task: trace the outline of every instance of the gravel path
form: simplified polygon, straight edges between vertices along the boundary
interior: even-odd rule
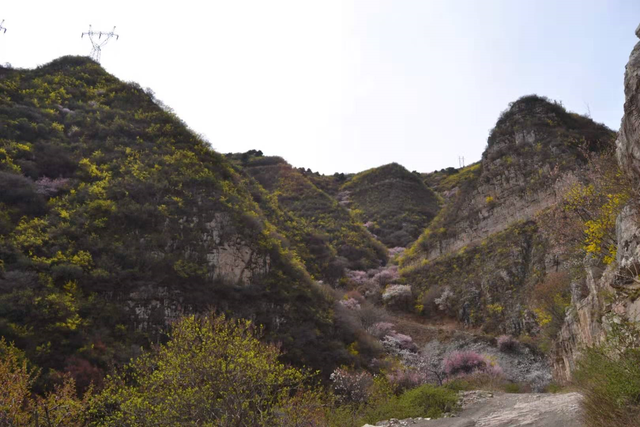
[[[414,420],[393,420],[376,424],[381,426],[396,427],[406,426],[415,427],[577,427],[582,427],[580,404],[581,395],[577,393],[555,394],[516,394],[477,392],[468,392],[463,394],[462,410],[454,417],[431,420],[418,419]]]

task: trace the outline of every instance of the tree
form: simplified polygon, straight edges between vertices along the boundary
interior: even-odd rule
[[[279,362],[280,351],[277,346],[259,342],[260,329],[247,320],[229,320],[222,316],[195,317],[191,315],[174,324],[169,343],[157,347],[134,361],[117,375],[107,379],[107,385],[94,408],[94,415],[98,425],[180,425],[189,424],[227,426],[303,425],[303,421],[322,415],[319,394],[307,386],[314,376],[311,372],[290,367]]]
[[[41,425],[50,427],[59,426],[67,426],[71,427],[86,425],[88,407],[92,397],[91,388],[87,391],[82,399],[78,399],[74,381],[69,377],[64,377],[61,383],[56,386],[53,392],[47,393],[43,396],[33,396],[31,388],[38,376],[37,370],[29,368],[28,363],[21,351],[17,349],[11,344],[0,338],[0,399],[0,425],[21,426]]]

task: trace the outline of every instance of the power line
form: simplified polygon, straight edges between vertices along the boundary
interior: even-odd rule
[[[100,62],[102,46],[103,47],[106,45],[110,39],[114,37],[118,40],[120,35],[115,34],[114,31],[116,27],[114,26],[111,32],[93,31],[90,24],[88,32],[82,32],[81,38],[87,35],[92,44],[92,49],[90,55],[90,57],[99,63]]]

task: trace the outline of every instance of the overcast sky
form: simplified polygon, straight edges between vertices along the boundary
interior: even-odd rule
[[[117,77],[149,87],[195,131],[205,136],[216,150],[224,153],[260,149],[267,155],[281,155],[293,164],[324,173],[355,172],[394,161],[414,170],[425,172],[458,164],[458,156],[464,156],[467,164],[480,158],[489,132],[502,110],[520,96],[535,93],[561,101],[568,109],[591,116],[617,130],[622,116],[624,67],[636,39],[634,31],[640,22],[640,1],[636,0],[324,0],[92,1],[6,1],[0,7],[0,19],[5,19],[6,34],[0,35],[0,62],[30,68],[67,54],[82,55],[90,53],[90,41],[79,36],[93,23],[93,30],[109,30],[115,25],[121,39],[109,43],[102,52],[102,65]]]

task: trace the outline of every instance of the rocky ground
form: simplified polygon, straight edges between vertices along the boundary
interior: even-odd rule
[[[406,426],[419,427],[558,427],[583,427],[582,416],[579,403],[581,398],[579,393],[551,394],[518,394],[496,393],[481,391],[473,391],[461,393],[461,411],[454,415],[435,420],[423,418],[400,420],[391,420],[377,423],[376,426],[393,427],[402,427]]]

